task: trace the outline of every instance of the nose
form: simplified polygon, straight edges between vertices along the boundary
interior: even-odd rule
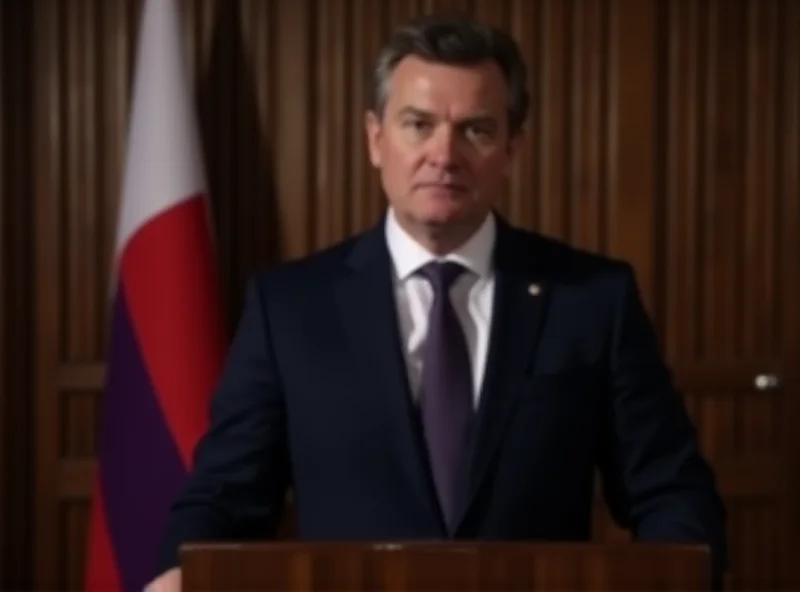
[[[442,126],[430,139],[428,149],[428,160],[431,165],[443,169],[452,169],[458,167],[457,138],[453,129],[448,126]]]

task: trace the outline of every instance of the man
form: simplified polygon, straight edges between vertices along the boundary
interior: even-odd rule
[[[712,549],[716,582],[725,564],[725,515],[709,466],[698,452],[692,427],[665,369],[630,266],[510,226],[492,209],[519,143],[528,107],[525,69],[516,46],[508,35],[467,20],[429,18],[400,29],[381,52],[376,69],[374,106],[365,119],[370,159],[379,170],[389,206],[386,216],[371,230],[317,254],[257,274],[248,286],[246,307],[212,406],[212,425],[197,449],[194,473],[170,516],[153,589],[178,589],[177,548],[185,540],[271,537],[278,527],[287,487],[293,487],[300,537],[334,539],[484,538],[491,539],[587,540],[590,536],[594,468],[599,468],[608,505],[615,519],[642,540],[707,542]]]

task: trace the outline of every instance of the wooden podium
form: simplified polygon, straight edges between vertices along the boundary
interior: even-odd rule
[[[675,591],[708,590],[710,586],[710,557],[706,547],[636,543],[606,544],[545,544],[484,542],[400,543],[385,542],[363,543],[321,543],[281,542],[237,544],[229,543],[210,543],[183,545],[180,553],[184,592],[327,591],[484,591],[638,591]]]

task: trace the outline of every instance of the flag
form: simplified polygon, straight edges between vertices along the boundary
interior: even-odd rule
[[[195,445],[206,427],[209,398],[221,369],[225,340],[198,129],[184,59],[178,12],[174,0],[148,0],[144,1],[137,53],[112,276],[106,382],[98,433],[97,468],[94,476],[85,579],[87,591],[141,590],[152,577],[159,542],[171,504],[185,480]]]

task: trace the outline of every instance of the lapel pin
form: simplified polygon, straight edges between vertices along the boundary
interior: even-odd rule
[[[539,284],[534,283],[529,286],[528,289],[529,294],[533,296],[537,296],[540,294],[541,290]]]

